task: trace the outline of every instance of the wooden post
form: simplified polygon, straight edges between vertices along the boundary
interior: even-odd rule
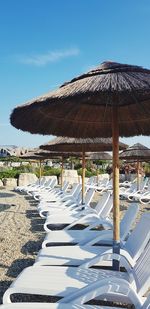
[[[85,203],[85,154],[84,145],[82,148],[82,205],[86,204]]]
[[[137,190],[141,189],[140,188],[140,163],[138,159],[137,164]]]
[[[97,171],[96,169],[97,179],[97,187],[99,183],[99,179],[98,175],[99,177],[98,165],[97,166]]]
[[[42,161],[40,159],[39,164],[40,162],[39,166],[40,164],[39,169],[39,184],[41,184],[41,180],[42,172]]]
[[[113,248],[113,252],[115,253],[119,253],[120,245],[120,222],[119,203],[119,125],[118,114],[118,110],[117,106],[113,106],[112,111],[112,128],[113,148],[113,243],[114,241]],[[114,260],[113,261],[113,267],[115,270],[119,270],[119,265],[118,261]]]
[[[63,188],[63,177],[64,163],[64,159],[62,155],[62,159],[61,170],[61,191]]]

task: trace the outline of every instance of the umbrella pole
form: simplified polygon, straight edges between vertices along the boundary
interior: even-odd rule
[[[113,253],[117,253],[117,255],[120,251],[120,223],[119,204],[119,125],[118,114],[118,110],[117,106],[113,106],[112,113],[112,128],[113,148]],[[113,269],[118,270],[119,270],[119,263],[117,260],[113,260]]]
[[[39,184],[41,184],[41,180],[42,172],[42,161],[40,159],[39,164]]]
[[[61,170],[61,191],[63,188],[63,177],[64,163],[64,159],[62,155],[62,159]]]
[[[140,188],[140,163],[138,159],[137,164],[137,190],[141,189]]]
[[[96,170],[97,176],[97,187],[99,182],[99,178],[98,175],[99,177],[98,165],[97,166],[97,172]]]
[[[83,146],[82,150],[83,148],[82,153],[82,205],[86,204],[85,203],[85,151]]]

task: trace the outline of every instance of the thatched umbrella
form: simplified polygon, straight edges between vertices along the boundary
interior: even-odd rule
[[[47,151],[41,151],[41,149],[37,148],[33,148],[35,149],[30,150],[26,153],[20,156],[21,159],[26,159],[39,161],[39,183],[41,182],[42,170],[42,162],[47,159],[51,157],[56,157],[53,155],[51,155],[51,153]]]
[[[93,139],[89,138],[85,139],[79,138],[58,137],[45,144],[40,146],[41,149],[43,149],[51,151],[67,151],[72,152],[70,151],[77,152],[82,152],[82,204],[85,204],[84,194],[85,192],[85,161],[86,153],[90,151],[91,152],[100,151],[104,150],[111,151],[112,149],[112,138],[95,138]],[[120,142],[119,145],[120,149],[125,149],[128,147],[125,144]]]
[[[64,159],[72,156],[76,157],[77,156],[82,156],[82,154],[81,153],[65,152],[61,152],[47,151],[39,148],[35,148],[29,151],[25,154],[19,157],[21,158],[28,159],[39,160],[40,165],[39,172],[39,182],[40,182],[42,174],[42,161],[46,160],[47,159],[54,158],[52,159],[58,158],[62,161],[61,168],[61,190],[63,186],[63,169]]]
[[[108,153],[104,152],[94,152],[96,153],[92,153],[88,154],[88,160],[108,160],[106,161],[112,160],[112,156]],[[98,164],[97,167],[97,186],[98,184],[98,178],[99,174],[98,169]]]
[[[143,145],[139,143],[137,143],[129,147],[121,153],[120,154],[120,159],[128,161],[137,161],[137,190],[139,190],[140,184],[140,179],[139,175],[140,169],[140,162],[141,162],[145,161],[150,160],[150,149]]]
[[[150,70],[134,65],[129,65],[112,62],[104,62],[101,65],[85,74],[81,75],[60,87],[55,91],[48,93],[29,102],[24,105],[16,107],[11,114],[11,121],[12,125],[19,129],[33,133],[50,134],[61,136],[80,137],[84,138],[89,137],[113,137],[113,187],[114,205],[113,209],[114,233],[114,246],[118,247],[120,237],[119,228],[119,170],[118,143],[119,135],[127,137],[137,135],[150,135]]]

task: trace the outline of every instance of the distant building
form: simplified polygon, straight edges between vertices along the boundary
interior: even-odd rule
[[[15,156],[17,157],[21,155],[26,153],[29,150],[22,147],[18,147],[13,145],[3,145],[1,146],[0,147],[0,157],[2,158],[6,157]]]

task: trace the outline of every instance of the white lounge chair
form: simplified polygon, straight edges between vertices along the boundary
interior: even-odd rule
[[[86,262],[92,258],[105,253],[112,253],[112,248],[109,246],[91,246],[87,245],[81,246],[76,245],[74,246],[64,246],[63,248],[59,246],[54,247],[47,247],[40,250],[36,259],[34,266],[41,265],[57,265],[77,266],[81,265]],[[133,267],[135,263],[139,257],[142,253],[147,244],[150,239],[150,213],[144,213],[132,232],[129,236],[126,242],[121,243],[121,254],[124,255],[132,267]],[[103,261],[102,260],[99,266],[102,265],[111,266],[111,263]],[[98,232],[101,233],[101,231]]]
[[[149,192],[150,194],[150,181],[148,184],[148,178],[146,178],[146,180],[142,182],[141,188],[135,192],[129,195],[128,194],[128,199],[131,201],[135,200],[139,200],[141,198]]]
[[[43,184],[45,185],[40,185],[39,187],[35,189],[31,189],[27,191],[27,194],[31,196],[35,196],[34,195],[39,193],[45,190],[52,190],[57,184],[57,178],[51,178],[53,179],[49,179],[46,183]]]
[[[90,188],[96,189],[94,190],[96,191],[100,191],[102,193],[103,191],[112,190],[112,179],[108,180],[109,179],[104,179],[97,185],[98,184],[92,184],[87,186]]]
[[[112,229],[108,230],[90,230],[90,228],[94,227],[94,223],[90,225],[82,231],[80,230],[71,230],[51,231],[47,233],[45,238],[42,244],[42,248],[45,248],[46,246],[53,245],[63,245],[64,243],[71,244],[87,245],[100,244],[112,245],[113,241],[113,233]],[[129,235],[131,227],[137,215],[139,209],[139,205],[133,204],[132,206],[128,208],[120,224],[120,234],[121,242],[124,242],[128,235]],[[101,224],[101,219],[99,222],[98,219],[95,223],[95,227]]]
[[[75,301],[76,303],[80,304],[84,294],[84,301],[86,301],[86,297],[91,296],[94,287],[95,298],[96,296],[96,288],[100,296],[100,288],[101,290],[101,294],[100,298],[103,299],[125,302],[131,302],[131,295],[132,297],[133,303],[139,304],[139,302],[143,303],[145,299],[143,296],[148,290],[150,286],[150,241],[143,253],[137,261],[133,268],[128,263],[124,256],[115,254],[105,254],[86,263],[78,267],[60,267],[62,266],[55,267],[45,266],[29,267],[23,270],[17,278],[5,292],[3,298],[3,303],[11,303],[11,294],[20,294],[25,293],[31,295],[46,295],[66,297],[67,302]],[[124,272],[102,269],[89,268],[94,266],[98,259],[108,259],[118,259],[125,268],[127,272]],[[87,293],[85,297],[85,289]],[[82,290],[85,286],[87,288]],[[130,292],[130,298],[129,295],[129,290]]]
[[[15,191],[26,192],[27,191],[31,188],[35,188],[40,186],[39,181],[39,179],[37,179],[36,182],[26,185],[18,186],[15,188]],[[45,184],[43,183],[46,182],[46,179],[42,177],[41,180],[41,185]]]
[[[65,207],[78,204],[76,203],[81,201],[81,195],[79,198],[79,195],[81,191],[81,185],[79,184],[75,184],[72,189],[70,193],[58,198],[56,202],[55,199],[53,202],[52,200],[46,201],[44,200],[39,203],[38,208],[39,213],[41,217],[45,217],[46,218],[48,212],[52,210],[52,208],[57,207],[59,211],[59,206],[62,210],[62,208]],[[49,199],[51,198],[49,197],[48,197]]]
[[[64,182],[63,186],[61,189],[60,187],[51,189],[50,187],[50,189],[48,188],[45,190],[36,194],[33,195],[34,199],[36,199],[38,201],[44,200],[48,200],[51,196],[55,199],[59,198],[59,196],[63,196],[63,194],[66,194],[66,190],[67,190],[69,186],[69,182],[65,181]]]
[[[124,199],[128,198],[129,195],[137,191],[137,185],[134,181],[129,188],[121,187],[119,188],[119,192],[120,198],[126,198]]]
[[[79,207],[78,208],[79,212],[78,212],[74,214],[59,214],[61,213],[52,215],[48,214],[46,220],[44,224],[44,228],[46,232],[49,232],[52,228],[54,225],[55,229],[65,225],[65,229],[69,229],[78,224],[85,225],[89,225],[89,223],[93,223],[93,221],[95,225],[95,220],[100,220],[100,216],[106,223],[106,219],[110,225],[111,224],[108,218],[108,217],[113,206],[112,197],[111,195],[110,197],[110,193],[105,193],[95,208],[95,209],[88,208],[87,212],[86,205],[89,205],[90,202],[88,194],[86,195],[85,199],[85,209],[82,209],[84,205],[77,204],[81,206]]]

